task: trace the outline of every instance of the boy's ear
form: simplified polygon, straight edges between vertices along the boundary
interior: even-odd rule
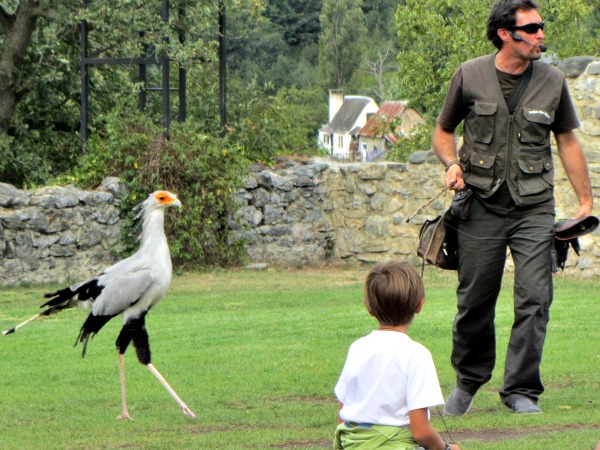
[[[366,300],[364,303],[364,305],[365,307],[370,316],[374,317],[374,316],[371,310],[370,306]]]
[[[420,303],[417,309],[416,308],[415,314],[419,314],[421,311],[424,305],[425,299],[426,298],[423,298]]]

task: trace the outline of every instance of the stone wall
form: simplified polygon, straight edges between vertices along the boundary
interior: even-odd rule
[[[71,187],[46,187],[30,191],[20,191],[9,185],[0,182],[0,285],[10,285],[27,283],[64,282],[68,280],[80,280],[94,275],[114,261],[113,248],[118,244],[121,230],[117,193],[114,185],[108,184],[97,191],[84,191]]]
[[[328,263],[371,263],[393,258],[407,259],[414,264],[420,264],[420,259],[415,255],[420,227],[426,219],[435,217],[449,207],[452,196],[449,192],[445,193],[407,223],[406,219],[443,187],[443,170],[432,152],[423,152],[412,156],[413,163],[337,164],[320,162],[312,165],[293,167],[276,172],[266,169],[252,173],[246,181],[246,186],[236,194],[245,205],[238,211],[235,235],[248,241],[248,258],[254,265],[301,266]],[[600,232],[580,238],[581,252],[579,257],[571,251],[565,272],[583,276],[600,275]],[[576,211],[577,202],[562,167],[557,163],[557,218],[567,218]],[[596,201],[600,196],[600,163],[591,163]]]
[[[255,168],[246,180],[245,187],[237,192],[238,199],[244,203],[232,225],[236,232],[236,237],[244,238],[248,244],[248,257],[254,263],[297,266],[344,262],[372,262],[399,256],[408,257],[414,255],[414,244],[425,215],[418,216],[407,225],[404,221],[409,214],[439,190],[438,175],[432,164],[372,163],[339,164],[325,161],[317,161],[309,165],[295,164],[277,172],[264,168]],[[425,213],[437,215],[445,206],[443,197],[431,205]]]
[[[236,236],[248,243],[248,259],[251,264],[301,267],[309,265],[370,263],[391,258],[402,258],[420,264],[415,254],[420,226],[426,219],[435,217],[449,206],[451,193],[444,194],[407,224],[405,219],[442,188],[444,173],[436,157],[430,152],[417,152],[405,163],[340,164],[316,160],[309,164],[288,163],[277,171],[257,166],[252,167],[243,187],[235,194],[242,204],[231,223]],[[84,191],[71,187],[48,187],[30,191],[20,191],[9,185],[0,183],[0,286],[33,282],[62,282],[90,277],[114,261],[114,248],[121,232],[118,203],[121,187],[117,180],[108,180],[96,191]],[[595,200],[594,215],[599,216],[600,194],[600,62],[582,58],[568,62],[562,69],[572,77],[567,80],[582,124],[577,133],[584,147],[589,166]],[[600,230],[579,240],[582,250],[580,258],[571,251],[566,272],[581,276],[600,276]],[[556,178],[557,218],[569,218],[577,209],[577,201],[559,161],[556,157]]]

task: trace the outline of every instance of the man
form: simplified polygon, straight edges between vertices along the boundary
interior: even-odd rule
[[[458,310],[453,327],[453,345],[451,361],[457,375],[457,382],[444,407],[445,415],[462,415],[468,411],[479,388],[490,380],[496,357],[494,318],[508,247],[515,265],[514,286],[514,321],[507,352],[503,385],[500,391],[501,401],[518,414],[542,413],[537,403],[543,388],[539,370],[553,292],[551,266],[555,201],[553,191],[553,163],[550,145],[550,131],[554,133],[559,156],[580,204],[575,217],[589,216],[592,210],[592,191],[585,157],[573,130],[579,126],[563,74],[558,69],[539,61],[543,50],[544,26],[537,4],[529,0],[501,0],[493,6],[487,22],[487,35],[499,52],[464,62],[454,75],[433,136],[432,145],[446,169],[445,185],[454,190],[471,189],[472,194],[469,217],[459,222]],[[464,120],[464,143],[457,154],[454,130]]]

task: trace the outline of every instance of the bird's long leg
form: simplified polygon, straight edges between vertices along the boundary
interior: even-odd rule
[[[128,333],[134,345],[139,362],[147,367],[151,372],[161,383],[175,400],[181,408],[185,416],[196,418],[196,416],[180,398],[158,371],[151,363],[151,354],[148,334],[145,327],[145,318],[146,312],[135,319],[131,319],[124,328],[123,334]]]
[[[184,415],[195,419],[197,417],[187,406],[180,398],[167,382],[158,371],[150,362],[146,366],[155,376],[161,383],[175,400],[181,408]]]
[[[116,419],[128,419],[132,420],[128,412],[127,404],[126,399],[125,373],[124,366],[124,355],[119,352],[118,354],[120,377],[121,392],[122,402],[122,413]]]
[[[132,419],[129,415],[127,406],[126,397],[125,371],[124,366],[124,354],[131,341],[131,336],[129,327],[124,325],[116,341],[116,347],[118,355],[121,392],[122,406],[122,413],[116,419]]]
[[[36,319],[44,315],[43,312],[32,317],[10,329],[2,332],[3,335],[7,335],[16,332],[19,328]]]

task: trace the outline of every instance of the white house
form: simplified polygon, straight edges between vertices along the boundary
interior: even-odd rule
[[[319,135],[318,139],[321,146],[326,149],[332,157],[342,159],[354,159],[352,153],[358,150],[355,137],[357,132],[366,124],[371,115],[377,113],[378,107],[374,100],[368,97],[356,96],[344,96],[342,92],[338,90],[330,90],[329,95],[329,122],[319,129]]]

